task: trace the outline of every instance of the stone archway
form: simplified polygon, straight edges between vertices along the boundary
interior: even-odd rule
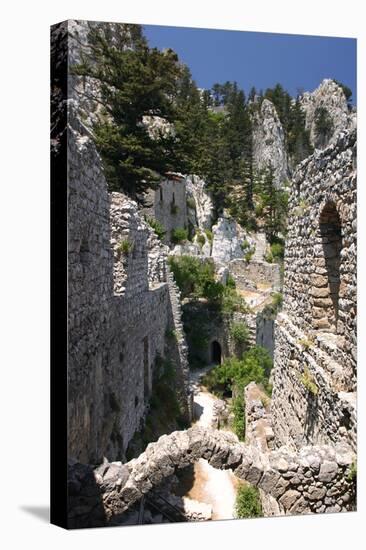
[[[184,468],[202,458],[206,459],[211,466],[220,469],[231,469],[235,476],[257,487],[278,501],[284,514],[309,513],[317,513],[327,511],[345,511],[353,509],[355,482],[350,473],[355,456],[352,450],[344,445],[332,447],[325,445],[304,447],[298,452],[283,448],[266,453],[261,452],[257,447],[239,442],[235,435],[226,432],[196,426],[189,429],[161,436],[157,442],[151,443],[139,457],[126,464],[120,462],[104,463],[94,470],[89,466],[70,463],[68,477],[74,494],[70,503],[70,515],[74,527],[93,526],[93,515],[98,503],[102,503],[104,518],[106,523],[128,509],[144,495],[174,473],[176,469]],[[332,482],[331,492],[327,489]]]
[[[222,352],[220,343],[216,340],[215,340],[211,342],[210,357],[211,363],[216,364],[221,364],[222,358]]]
[[[342,247],[342,238],[341,221],[336,206],[334,202],[327,202],[321,212],[319,220],[319,234],[321,241],[323,257],[323,276],[319,277],[324,289],[320,305],[322,309],[322,324],[321,329],[330,332],[337,332],[338,311],[339,305],[340,275],[340,255]]]

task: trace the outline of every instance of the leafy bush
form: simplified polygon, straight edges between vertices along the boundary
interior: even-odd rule
[[[205,233],[208,240],[211,245],[213,241],[213,234],[211,230],[207,229],[205,229]]]
[[[219,308],[222,313],[232,314],[234,311],[245,313],[249,311],[245,300],[236,291],[232,286],[225,285],[215,280],[215,274],[213,261],[207,260],[203,260],[192,256],[185,255],[181,256],[170,256],[168,261],[173,273],[176,282],[182,294],[183,298],[191,297],[196,299],[201,298],[207,299],[213,307]]]
[[[195,210],[196,206],[196,205],[195,201],[193,197],[188,197],[186,203],[187,201],[187,207],[193,210]]]
[[[284,244],[280,242],[273,242],[270,247],[273,260],[283,260],[284,256]]]
[[[188,230],[184,228],[180,227],[176,228],[172,231],[171,240],[173,243],[178,244],[182,242],[185,242],[188,238]]]
[[[314,342],[309,338],[305,337],[303,338],[298,340],[298,343],[306,350],[310,349],[313,346]]]
[[[229,288],[234,289],[236,288],[236,284],[234,278],[230,275],[228,275],[226,283],[226,286]]]
[[[283,301],[283,297],[282,293],[278,292],[272,294],[272,304],[274,308],[279,309],[281,306],[282,308]]]
[[[200,232],[197,236],[197,240],[198,244],[202,247],[205,244],[206,240],[205,235],[201,233]]]
[[[134,243],[128,239],[124,239],[120,241],[119,242],[117,246],[117,252],[120,257],[122,255],[127,256],[132,252],[134,247]]]
[[[223,394],[232,391],[233,385],[238,389],[238,393],[242,393],[242,390],[252,381],[262,385],[265,391],[269,394],[271,393],[271,386],[269,383],[269,378],[272,365],[272,360],[267,350],[260,346],[254,346],[244,353],[241,359],[235,357],[231,357],[225,360],[222,364],[217,366],[208,373],[204,378],[204,383],[208,388],[212,392],[222,396]]]
[[[333,131],[334,127],[333,121],[328,111],[325,107],[321,106],[316,108],[315,113],[315,127],[316,135],[323,145],[330,136]]]
[[[248,240],[245,239],[241,244],[241,249],[244,251],[248,249],[249,247],[250,249],[250,244]]]
[[[236,498],[235,509],[235,514],[237,518],[245,518],[260,517],[263,515],[260,501],[259,492],[257,488],[247,485],[239,487]]]
[[[244,344],[248,342],[249,336],[249,330],[247,324],[244,322],[235,322],[231,327],[230,333],[235,342],[239,344]]]
[[[229,314],[236,312],[247,313],[249,312],[249,308],[243,297],[231,286],[226,285],[224,288],[221,300],[221,312]]]
[[[148,224],[149,224],[156,234],[159,239],[162,241],[166,233],[164,226],[158,221],[153,218],[146,217],[145,219]]]
[[[245,404],[244,399],[242,394],[234,398],[232,404],[231,409],[234,414],[233,429],[239,440],[244,441],[245,439]]]
[[[315,396],[319,393],[319,389],[314,378],[307,367],[305,367],[303,373],[300,378],[301,382],[304,386],[311,394]]]
[[[267,263],[273,263],[273,261],[274,259],[271,251],[267,252],[266,251],[264,258]]]
[[[254,250],[252,249],[245,253],[244,258],[247,263],[249,263],[252,258],[254,254]]]
[[[196,257],[186,255],[181,256],[170,256],[168,260],[176,282],[182,294],[183,299],[189,296],[199,297],[203,297],[205,285],[209,282],[215,282],[214,273],[214,264],[210,261],[203,261]],[[206,292],[210,292],[209,291],[206,286]]]
[[[221,303],[225,288],[221,283],[213,280],[208,280],[204,282],[202,289],[202,296],[208,300],[209,302],[217,304]]]

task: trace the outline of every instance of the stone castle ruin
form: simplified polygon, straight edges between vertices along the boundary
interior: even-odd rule
[[[356,309],[357,305],[356,268],[356,131],[340,133],[337,142],[322,151],[318,150],[310,157],[301,163],[294,175],[285,256],[284,305],[276,323],[274,385],[272,406],[273,424],[278,444],[290,444],[296,448],[307,443],[333,443],[344,441],[356,449]]]
[[[136,203],[119,193],[108,194],[100,159],[88,131],[70,109],[68,130],[69,158],[69,201],[68,205],[69,225],[68,239],[69,295],[69,454],[80,461],[96,463],[102,461],[104,455],[113,459],[123,456],[132,437],[140,428],[152,390],[152,382],[160,358],[169,358],[174,362],[176,374],[176,389],[185,417],[190,418],[187,381],[187,354],[184,334],[181,327],[179,294],[166,263],[166,252],[151,229],[138,214]],[[166,335],[174,330],[177,337],[173,339]]]
[[[203,179],[172,173],[166,175],[158,189],[147,194],[144,210],[123,193],[109,193],[101,162],[88,122],[81,115],[85,109],[93,115],[93,105],[80,98],[80,81],[72,75],[68,105],[68,380],[68,441],[70,492],[70,527],[110,524],[170,475],[203,457],[217,468],[232,469],[238,477],[259,488],[266,515],[350,510],[354,508],[355,484],[349,473],[356,454],[356,130],[344,127],[326,148],[317,150],[297,167],[292,179],[283,286],[284,306],[276,320],[262,317],[262,310],[282,284],[278,265],[265,262],[266,242],[264,234],[248,234],[224,211],[215,223],[212,202]],[[213,262],[218,280],[234,279],[237,289],[249,300],[252,310],[247,314],[236,313],[231,321],[245,321],[249,328],[251,344],[262,344],[274,355],[273,390],[270,413],[264,413],[256,399],[246,399],[248,440],[246,445],[218,430],[194,427],[162,436],[138,457],[127,462],[126,451],[135,434],[140,431],[148,415],[155,380],[163,376],[162,365],[166,360],[174,367],[174,389],[185,423],[192,421],[192,398],[189,380],[188,349],[191,343],[189,334],[185,335],[180,294],[169,270],[168,256],[187,254]],[[228,320],[210,318],[207,311],[201,311],[208,334],[201,361],[218,363],[235,352]],[[270,124],[264,124],[263,133],[284,137],[276,129],[280,123],[268,100],[259,116],[270,114]],[[196,228],[196,237],[190,242],[176,244],[170,239],[176,228]],[[55,36],[78,28],[82,35],[83,26],[71,21],[54,29]],[[166,234],[162,243],[148,223],[151,218],[163,224]],[[285,156],[279,152],[280,164],[278,173],[288,173]],[[74,42],[67,41],[71,61],[78,60]],[[243,242],[253,254],[250,261],[243,259]],[[257,163],[264,154],[259,143],[255,150]],[[198,305],[187,304],[185,313]]]

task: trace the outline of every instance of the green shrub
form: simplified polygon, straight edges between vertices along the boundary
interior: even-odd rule
[[[305,367],[303,373],[300,378],[301,382],[304,386],[311,394],[315,396],[319,393],[319,389],[314,378],[307,367]]]
[[[134,243],[128,239],[123,239],[121,240],[120,240],[117,246],[117,252],[119,256],[124,255],[122,256],[127,256],[131,253],[132,253],[134,247]]]
[[[273,242],[270,247],[273,260],[281,261],[284,257],[284,244],[280,242]]]
[[[254,254],[254,250],[252,249],[250,250],[249,251],[245,253],[244,258],[247,263],[249,263],[252,258]]]
[[[272,360],[267,350],[260,346],[254,346],[244,353],[241,359],[234,357],[227,358],[222,364],[215,367],[205,376],[205,384],[209,390],[220,395],[232,391],[234,384],[240,394],[247,385],[252,381],[262,385],[265,391],[270,395],[271,391],[271,386],[269,383],[269,378],[272,367]]]
[[[257,488],[247,485],[239,487],[236,498],[235,509],[235,514],[237,518],[247,518],[260,517],[263,515],[260,501],[259,492]]]
[[[303,338],[298,340],[298,344],[299,344],[306,350],[310,349],[314,344],[314,342],[309,338],[305,337]]]
[[[202,296],[212,303],[218,303],[222,301],[224,291],[224,287],[221,283],[214,280],[208,280],[203,283],[202,289]]]
[[[228,275],[226,283],[226,286],[229,288],[234,289],[236,288],[236,284],[234,278],[230,275]]]
[[[221,301],[221,311],[227,314],[231,314],[235,312],[247,313],[249,312],[249,308],[245,300],[233,287],[226,285],[224,288]]]
[[[230,333],[235,342],[239,344],[245,344],[248,342],[249,336],[249,330],[247,324],[244,322],[236,322],[231,325]]]
[[[283,297],[282,293],[278,292],[272,294],[272,303],[273,307],[278,309],[282,307],[283,301]]]
[[[269,252],[266,252],[264,258],[267,263],[273,263],[274,259],[271,251],[267,251]]]
[[[178,244],[182,242],[185,242],[188,238],[188,230],[184,228],[180,227],[173,229],[171,236],[171,241],[176,244]]]
[[[156,234],[159,239],[162,241],[166,233],[164,226],[158,221],[153,218],[145,217],[145,221],[149,224]]]
[[[197,236],[197,241],[200,246],[203,247],[204,243],[205,245],[206,240],[205,235],[201,233],[200,232]]]
[[[207,229],[205,229],[205,233],[208,240],[211,245],[213,241],[213,234],[211,230]]]
[[[241,394],[234,398],[232,402],[231,409],[234,415],[233,428],[235,434],[236,434],[240,441],[245,441],[245,405],[244,398],[241,391]]]
[[[193,197],[188,197],[187,200],[187,207],[190,209],[195,210],[196,206],[196,205],[195,201]]]
[[[168,261],[176,282],[182,294],[183,299],[189,296],[198,297],[203,297],[203,290],[205,285],[208,281],[215,282],[214,271],[214,264],[210,261],[203,261],[197,257],[186,255],[180,256],[170,256]]]
[[[250,249],[250,244],[248,240],[245,239],[241,244],[241,249],[244,251],[248,249],[249,247]]]

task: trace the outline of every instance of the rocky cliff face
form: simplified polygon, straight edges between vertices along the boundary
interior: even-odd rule
[[[212,228],[213,236],[212,253],[212,257],[217,264],[226,264],[235,258],[243,258],[243,251],[242,244],[244,241],[246,236],[244,231],[236,221],[230,217],[222,216]]]
[[[186,177],[186,183],[187,199],[193,199],[195,205],[195,209],[189,208],[189,220],[193,225],[198,227],[201,230],[210,229],[212,224],[214,207],[213,206],[213,202],[210,194],[207,189],[207,185],[203,179],[195,175]]]
[[[323,148],[330,144],[335,143],[338,135],[342,130],[353,129],[356,125],[356,113],[350,113],[347,105],[347,101],[342,88],[331,79],[324,79],[317,89],[312,92],[305,92],[302,97],[301,102],[302,107],[306,115],[306,127],[310,132],[310,136],[311,144],[316,148]],[[326,139],[320,139],[316,130],[316,113],[319,108],[325,108],[330,118],[332,125],[332,129]]]
[[[267,168],[270,163],[274,170],[274,175],[277,186],[280,186],[289,176],[287,155],[286,151],[284,130],[280,121],[274,105],[269,99],[264,99],[259,112],[253,117],[253,158],[257,169],[261,170]]]

